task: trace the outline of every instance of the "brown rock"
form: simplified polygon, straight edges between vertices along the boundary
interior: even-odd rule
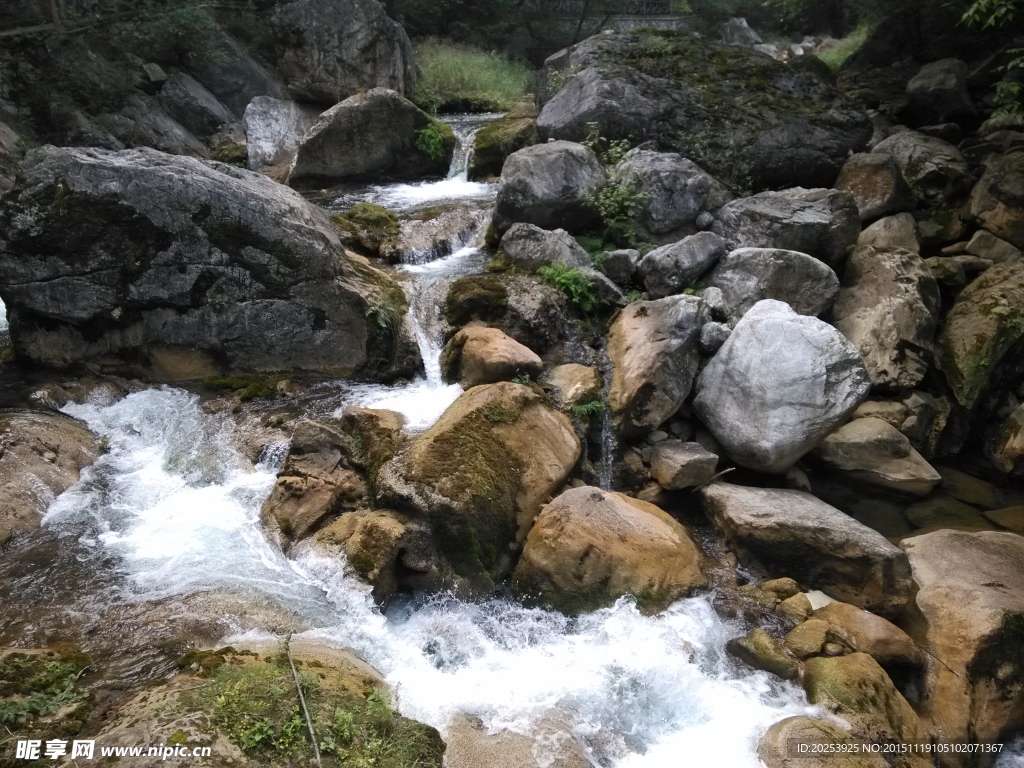
[[[83,423],[62,414],[31,411],[0,412],[0,489],[4,498],[0,508],[0,543],[6,541],[13,532],[37,527],[51,501],[78,481],[81,470],[93,463],[99,457],[100,448],[95,437]]]
[[[442,372],[446,381],[452,383],[456,381],[466,389],[482,384],[488,384],[524,376],[535,378],[543,371],[543,364],[539,356],[498,329],[474,325],[462,328],[447,344],[441,358]]]
[[[793,680],[798,677],[800,670],[800,663],[793,657],[762,629],[754,629],[747,637],[731,639],[726,645],[726,651],[750,666],[773,674],[785,680]]]
[[[816,618],[806,620],[789,632],[784,642],[784,647],[799,659],[804,659],[819,653],[826,641],[826,636],[829,626],[827,622]]]
[[[881,219],[863,230],[858,238],[857,246],[869,246],[881,249],[903,249],[920,252],[920,248],[915,221],[912,215],[907,212]]]
[[[906,633],[884,618],[846,603],[834,602],[814,611],[814,617],[827,622],[829,635],[834,637],[853,650],[869,654],[884,667],[899,665],[920,665],[924,656],[915,642]]]
[[[837,189],[849,191],[856,201],[861,221],[867,221],[908,209],[914,204],[913,196],[905,181],[898,165],[892,156],[882,153],[861,153],[851,156],[847,161],[835,185]]]
[[[985,229],[1018,248],[1024,249],[1024,181],[1024,152],[1017,151],[1009,153],[988,162],[984,173],[972,192],[970,203],[970,214],[980,220]]]
[[[564,613],[575,615],[610,605],[623,595],[632,594],[645,612],[656,612],[707,583],[701,571],[702,556],[684,527],[656,506],[618,494],[605,492],[593,487],[583,487],[566,491],[545,507],[534,524],[513,577],[513,588],[520,595],[555,607]]]
[[[448,726],[444,764],[448,768],[521,768],[538,765],[538,756],[547,768],[588,768],[592,765],[587,757],[585,748],[566,726],[562,726],[556,715],[545,719],[527,735],[505,730],[495,734],[490,734],[478,717],[457,715]]]
[[[552,394],[553,398],[562,410],[570,410],[573,406],[601,400],[602,382],[599,372],[593,367],[570,363],[551,368],[541,378],[541,385]]]
[[[715,473],[718,460],[718,456],[707,451],[697,443],[686,443],[676,440],[665,440],[655,445],[651,459],[651,474],[665,489],[678,490],[685,488],[698,486],[711,480]]]
[[[813,611],[813,607],[806,595],[802,593],[797,594],[784,600],[777,606],[776,611],[781,615],[793,621],[803,621],[809,617]]]
[[[862,742],[834,724],[802,716],[788,718],[777,723],[762,737],[758,747],[758,756],[766,768],[887,768],[888,764],[880,755],[865,753],[861,750]],[[809,751],[805,753],[798,753],[796,745],[808,745]],[[814,745],[821,745],[815,750]]]
[[[1024,504],[999,510],[988,511],[983,513],[984,517],[993,523],[1001,527],[1020,534],[1024,534]]]
[[[773,594],[781,600],[785,600],[801,594],[800,588],[796,581],[787,577],[765,580],[759,583],[759,588],[764,591]]]

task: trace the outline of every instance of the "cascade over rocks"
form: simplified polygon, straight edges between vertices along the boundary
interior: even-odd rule
[[[288,185],[306,187],[350,181],[390,179],[411,180],[428,177],[443,177],[450,167],[457,139],[449,126],[436,120],[396,92],[383,88],[375,88],[365,93],[349,97],[322,113],[299,143],[288,177]],[[420,146],[424,131],[435,134],[439,143],[435,150]]]
[[[930,269],[915,251],[862,246],[857,248],[847,263],[842,289],[832,313],[836,328],[854,344],[861,354],[873,386],[891,389],[910,389],[920,384],[929,369],[934,351],[934,337],[941,307],[939,287]]]
[[[961,405],[971,409],[985,389],[993,372],[1024,335],[1024,260],[1013,260],[991,267],[963,290],[946,318],[946,326],[939,344],[938,362]]]
[[[896,612],[907,603],[912,587],[910,568],[906,556],[880,534],[811,495],[800,491],[750,488],[716,482],[700,490],[704,508],[727,543],[744,564],[762,566],[770,573],[786,574],[803,584],[844,602],[880,613]]]
[[[926,659],[927,673],[921,704],[922,716],[930,720],[935,737],[944,741],[989,743],[1003,739],[1011,729],[1019,726],[1020,709],[1024,702],[1024,659],[1020,656],[1024,643],[1024,537],[1007,532],[968,532],[944,530],[906,539],[902,545],[909,558],[918,588],[914,603],[920,619],[910,631],[928,652]]]
[[[910,190],[924,204],[939,207],[956,202],[969,192],[971,181],[967,163],[957,148],[942,139],[914,131],[903,131],[894,134],[875,146],[872,152],[888,154],[896,161]]]
[[[676,153],[667,153],[637,148],[627,153],[612,173],[612,180],[631,188],[644,199],[636,218],[638,230],[641,235],[656,242],[668,242],[675,236],[694,230],[696,220],[701,213],[716,211],[733,197],[725,186],[693,162]]]
[[[496,580],[508,572],[514,561],[514,552],[527,535],[539,510],[562,485],[580,457],[581,445],[568,418],[548,407],[542,397],[523,385],[504,382],[472,388],[458,398],[435,425],[414,440],[380,470],[376,481],[378,503],[428,525],[446,567],[453,572],[454,585],[480,595],[490,592]]]
[[[61,414],[32,411],[5,411],[0,414],[0,487],[4,500],[0,508],[0,546],[15,532],[37,527],[52,500],[76,483],[82,470],[93,463],[100,456],[100,447],[95,437],[82,423]]]
[[[660,247],[649,252],[638,264],[638,270],[650,297],[656,299],[681,293],[717,263],[727,250],[726,245],[719,236],[709,232],[701,232],[685,238],[676,243]]]
[[[888,423],[876,418],[856,418],[829,435],[815,450],[815,456],[832,468],[849,474],[851,478],[873,485],[926,497],[943,479],[911,445],[909,439]]]
[[[839,279],[831,268],[821,261],[806,254],[788,250],[759,248],[740,248],[726,255],[703,281],[709,287],[719,288],[722,292],[725,310],[730,317],[738,319],[760,300],[772,299],[787,303],[798,314],[817,316],[831,306],[839,292]]]
[[[860,219],[856,202],[849,193],[835,190],[794,188],[776,192],[766,192],[729,202],[718,211],[712,230],[724,239],[731,249],[746,247],[783,249],[810,254],[838,271],[857,241],[860,231]]]
[[[617,427],[622,434],[628,436],[644,434],[656,428],[676,413],[689,394],[700,359],[699,342],[701,329],[709,319],[706,305],[699,297],[680,295],[657,300],[632,303],[622,310],[614,321],[608,336],[607,353],[614,368],[608,403]]]
[[[870,388],[867,372],[856,349],[834,328],[815,318],[799,315],[784,303],[765,299],[749,310],[699,376],[694,410],[729,456],[739,464],[761,472],[783,473],[837,426],[842,423],[866,397]]]
[[[571,616],[609,606],[624,595],[634,595],[641,610],[652,613],[663,610],[676,600],[707,584],[701,571],[702,556],[684,527],[655,505],[625,496],[591,487],[580,487],[565,492],[544,507],[530,531],[521,557],[513,575],[513,589],[525,599],[551,606]]]
[[[166,155],[149,149],[123,151],[44,147],[28,154],[21,183],[0,208],[0,293],[9,310],[12,343],[20,358],[56,368],[91,362],[105,369],[170,379],[198,378],[224,371],[302,370],[341,375],[414,369],[418,357],[412,340],[399,333],[384,333],[369,316],[371,307],[396,320],[405,316],[406,300],[398,284],[364,260],[344,251],[328,214],[303,200],[298,194],[259,175],[222,164]]]
[[[445,347],[441,359],[442,374],[448,383],[457,382],[466,389],[482,384],[488,384],[525,375],[535,380],[543,370],[543,364],[539,356],[498,329],[472,325],[463,328],[455,334]]]
[[[561,228],[573,233],[578,233],[598,224],[601,218],[588,200],[606,181],[605,172],[595,154],[585,146],[567,141],[555,141],[529,147],[510,154],[501,171],[493,218],[495,234],[502,235],[516,222],[532,224],[547,230]]]
[[[386,88],[404,95],[412,91],[416,76],[413,47],[402,25],[388,17],[382,5],[374,0],[290,0],[276,4],[269,22],[273,38],[274,60],[282,75],[289,93],[296,100],[326,106],[333,105],[357,93],[373,88]]]
[[[678,151],[721,179],[744,179],[755,189],[804,185],[811,187],[832,185],[849,152],[862,150],[873,133],[869,119],[833,87],[809,71],[787,66],[758,52],[709,42],[688,33],[660,31],[656,33],[599,34],[547,59],[541,81],[565,80],[563,88],[546,100],[537,122],[541,138],[582,141],[595,123],[602,137],[631,140],[635,144],[654,139],[661,149]]]

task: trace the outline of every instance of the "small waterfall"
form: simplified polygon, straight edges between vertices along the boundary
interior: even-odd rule
[[[601,437],[601,459],[599,473],[599,485],[602,490],[608,491],[612,490],[615,456],[618,449],[618,440],[611,413],[609,397],[614,368],[607,354],[605,346],[600,349],[601,361],[600,369],[602,374],[604,408],[602,412]]]
[[[458,115],[450,117],[447,122],[455,134],[457,143],[448,175],[449,179],[467,180],[469,160],[472,153],[475,136],[480,129],[491,122],[501,117],[501,114],[474,114],[470,115]]]

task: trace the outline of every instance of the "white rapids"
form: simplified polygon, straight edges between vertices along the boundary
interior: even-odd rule
[[[151,600],[218,589],[275,602],[313,626],[303,637],[354,651],[380,670],[394,687],[401,712],[445,731],[454,713],[477,714],[490,729],[524,732],[554,710],[587,748],[595,765],[637,768],[678,766],[684,753],[688,764],[757,768],[756,744],[767,727],[786,716],[811,712],[800,690],[759,673],[740,671],[724,656],[724,643],[742,629],[718,618],[706,597],[682,600],[657,617],[642,616],[627,598],[611,608],[575,619],[497,599],[475,605],[446,596],[395,607],[384,617],[371,602],[366,585],[346,571],[343,564],[304,551],[291,561],[264,539],[259,526],[260,506],[272,487],[281,452],[272,450],[256,468],[247,467],[229,439],[230,420],[202,413],[195,395],[167,387],[132,394],[119,402],[68,406],[64,409],[108,440],[109,450],[50,509],[44,524],[57,531],[90,530],[78,540],[85,550],[101,549],[113,557],[125,588],[111,600]]]

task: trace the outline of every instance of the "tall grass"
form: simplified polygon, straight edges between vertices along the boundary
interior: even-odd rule
[[[870,30],[868,24],[861,24],[853,33],[839,40],[829,49],[818,54],[818,58],[827,64],[834,74],[839,71],[842,65],[866,40]]]
[[[413,99],[423,108],[433,113],[457,111],[507,111],[533,89],[535,82],[535,72],[530,66],[522,62],[467,46],[427,39],[416,47],[416,57],[420,72]]]

